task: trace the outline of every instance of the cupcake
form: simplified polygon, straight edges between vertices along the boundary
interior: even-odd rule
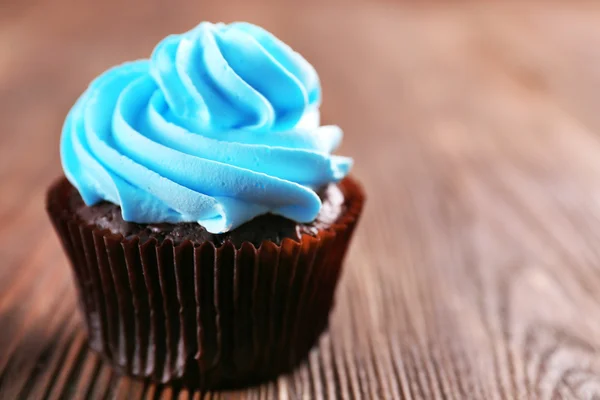
[[[220,24],[202,23],[187,33],[165,37],[155,48],[150,58],[114,66],[94,80],[68,113],[61,136],[61,159],[65,174],[47,192],[47,210],[71,264],[91,347],[123,374],[208,389],[235,387],[261,382],[293,369],[308,353],[326,327],[345,254],[365,199],[361,188],[348,174],[353,160],[331,154],[343,138],[340,127],[319,125],[320,80],[314,68],[300,55],[262,28],[246,23]]]

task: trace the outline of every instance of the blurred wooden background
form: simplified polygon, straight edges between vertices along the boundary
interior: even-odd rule
[[[600,399],[600,4],[577,2],[496,3],[363,1],[223,1],[205,2],[147,1],[0,0],[0,399],[114,398],[381,399]],[[45,188],[60,174],[58,138],[65,113],[92,78],[114,63],[149,55],[153,45],[166,34],[186,30],[202,20],[248,20],[265,26],[305,55],[321,73],[326,121],[342,125],[346,134],[340,153],[356,157],[355,175],[366,185],[369,201],[343,277],[329,331],[307,363],[293,375],[248,391],[207,394],[180,392],[118,377],[86,348],[67,264],[43,209]]]

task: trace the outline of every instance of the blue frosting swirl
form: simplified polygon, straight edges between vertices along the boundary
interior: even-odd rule
[[[122,64],[107,71],[94,80],[69,112],[63,128],[61,140],[61,159],[66,176],[78,190],[88,206],[104,200],[120,205],[124,220],[141,223],[176,222],[197,222],[213,233],[226,232],[259,215],[271,212],[299,222],[311,222],[317,215],[322,204],[314,189],[343,178],[351,167],[352,159],[331,154],[341,141],[342,131],[338,126],[321,126],[319,121],[320,83],[315,70],[304,58],[262,28],[246,23],[220,24],[202,23],[187,33],[168,36],[157,45],[150,59]]]

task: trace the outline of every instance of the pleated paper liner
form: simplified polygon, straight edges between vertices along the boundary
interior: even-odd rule
[[[236,248],[229,241],[218,247],[209,242],[199,244],[188,241],[175,245],[172,241],[151,239],[142,243],[138,237],[126,238],[81,222],[68,208],[69,183],[63,178],[50,188],[47,199],[48,212],[70,260],[89,337],[89,345],[111,363],[119,372],[164,383],[171,382],[199,388],[226,388],[258,383],[289,371],[305,358],[326,327],[344,257],[363,204],[363,191],[350,177],[339,183],[345,198],[346,211],[331,228],[319,231],[316,237],[304,235],[299,242],[285,238],[280,245],[265,240],[258,248],[246,241]]]

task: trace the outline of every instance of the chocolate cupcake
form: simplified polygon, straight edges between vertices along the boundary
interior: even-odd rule
[[[57,181],[48,192],[47,209],[71,263],[92,348],[124,374],[204,388],[234,387],[259,382],[289,371],[303,359],[326,327],[345,253],[363,205],[364,195],[359,185],[347,176],[352,159],[331,154],[343,137],[339,127],[319,125],[320,84],[316,72],[306,60],[265,30],[247,23],[221,24],[202,23],[191,31],[167,37],[157,45],[150,59],[115,66],[96,79],[78,100],[66,118],[61,140],[61,157],[66,177]]]

